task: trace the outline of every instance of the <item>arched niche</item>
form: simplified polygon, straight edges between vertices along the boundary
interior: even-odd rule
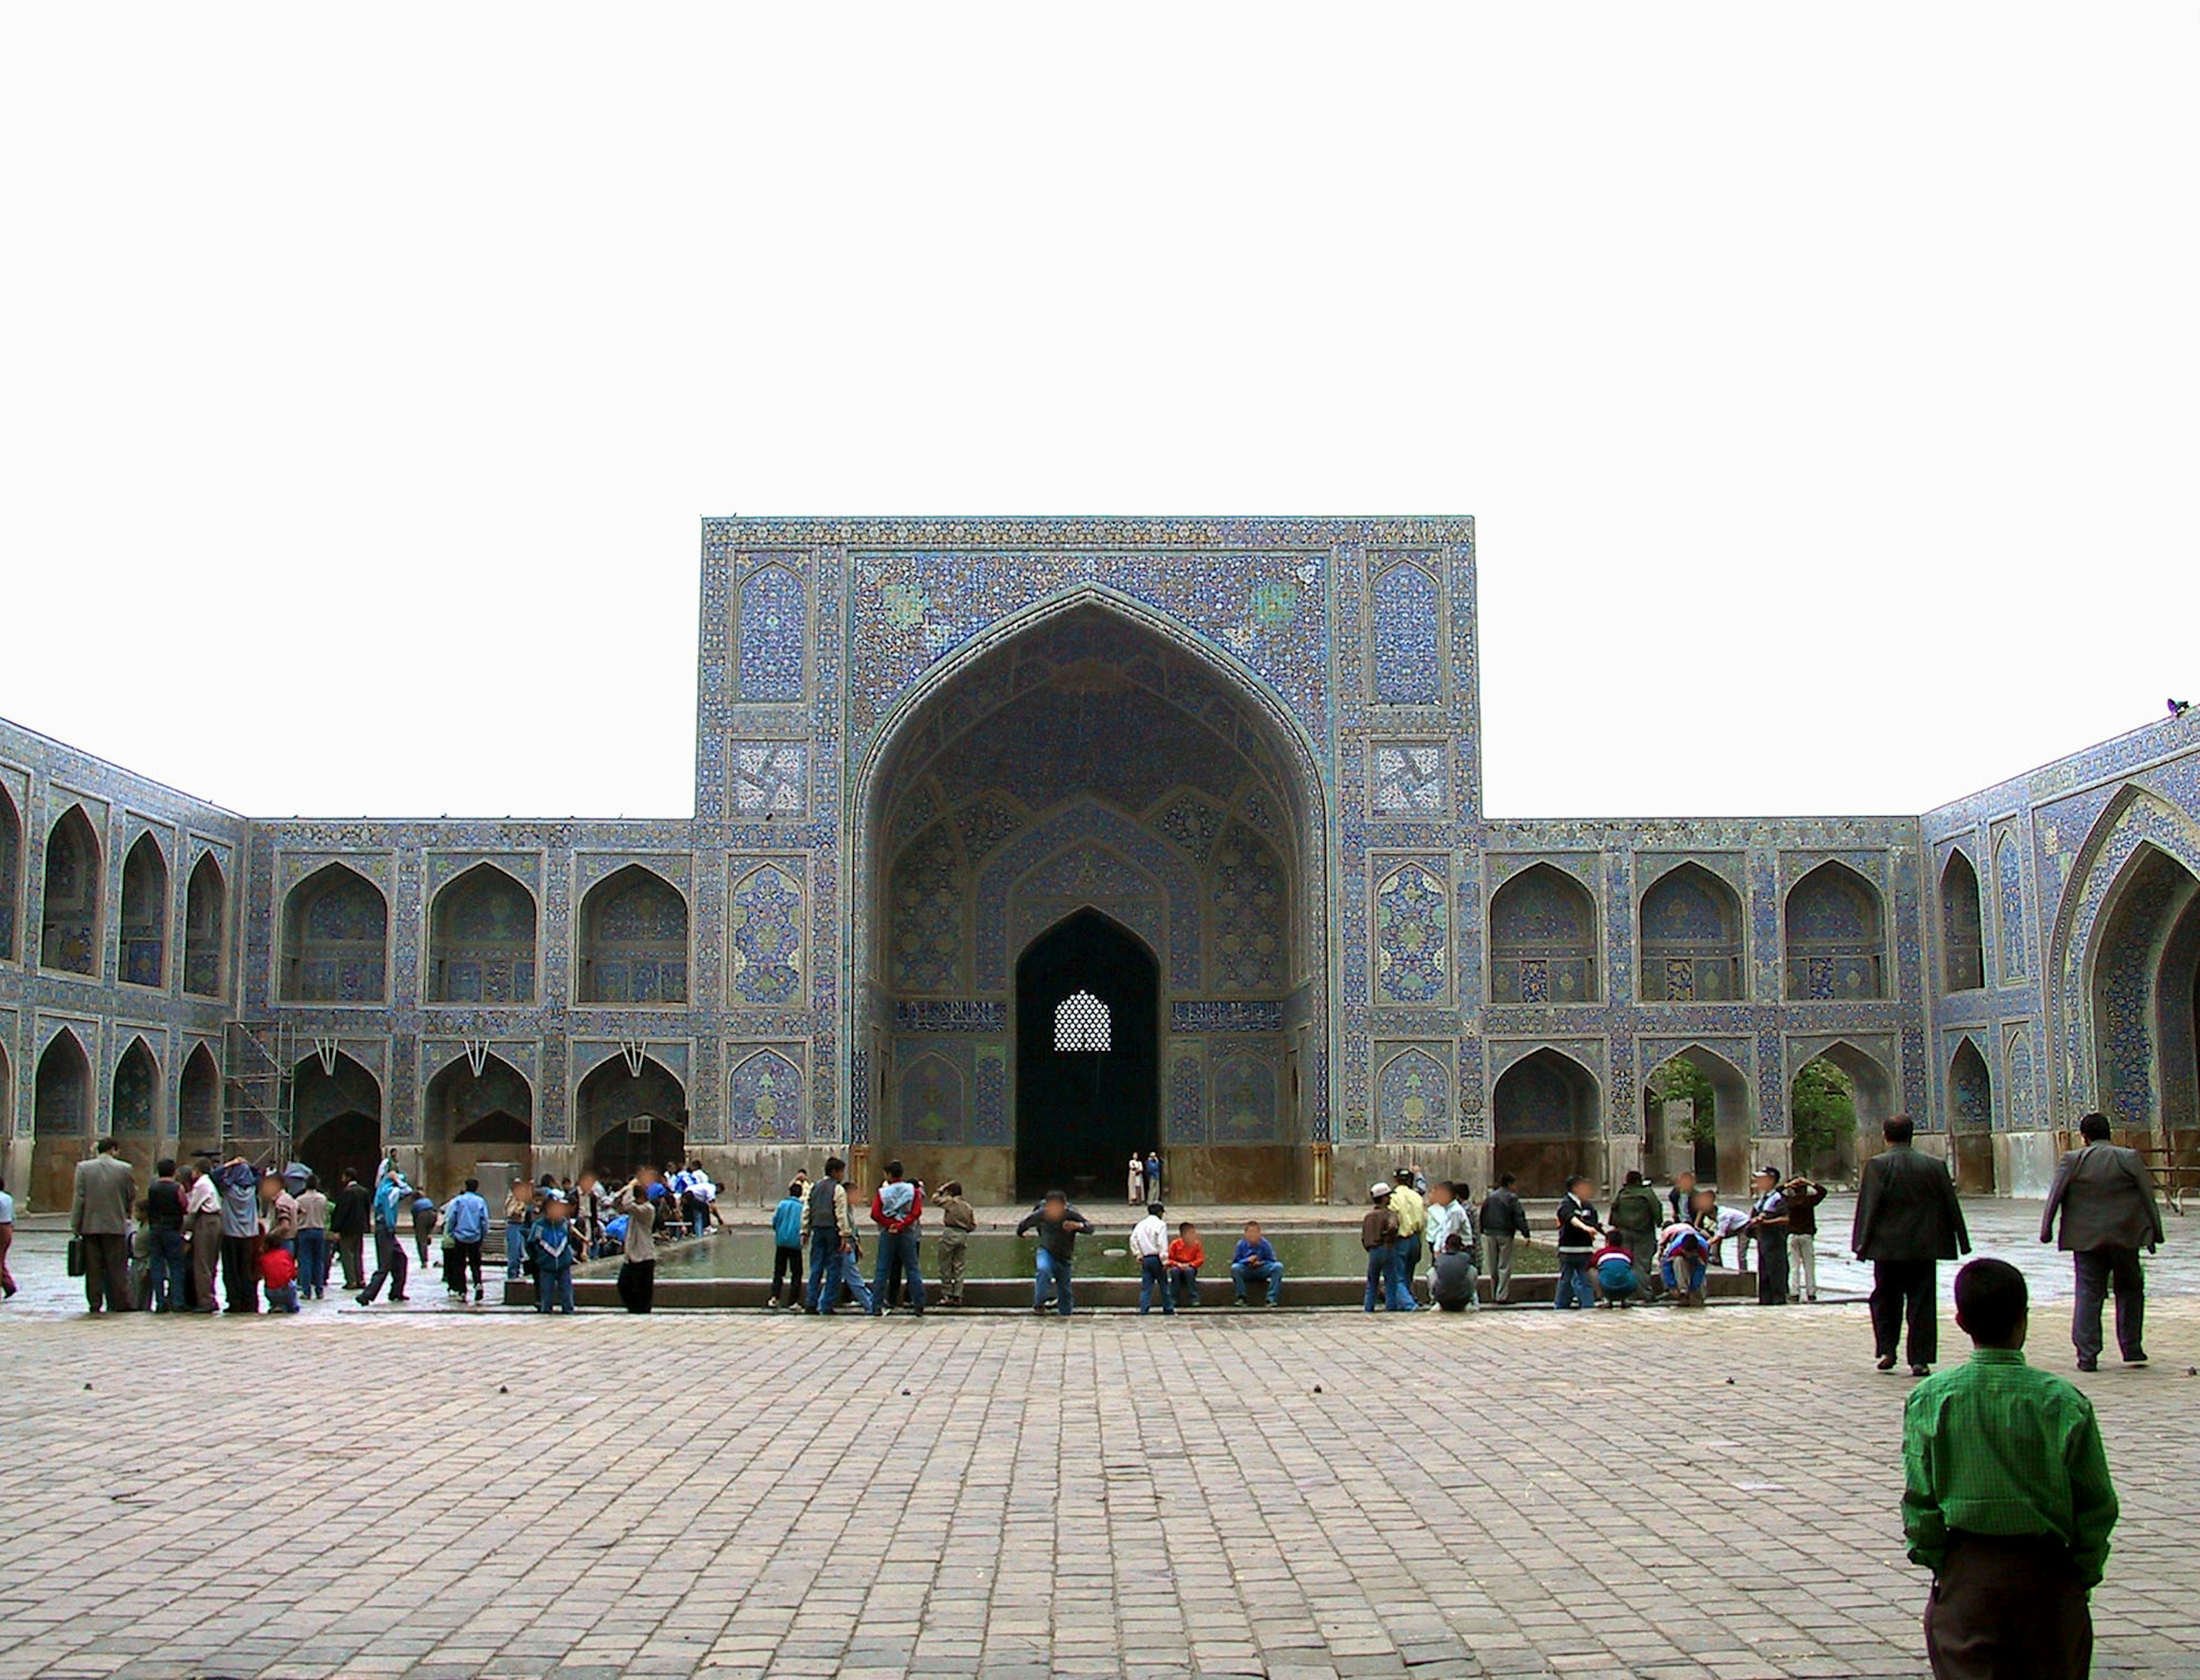
[[[381,1003],[386,1000],[388,966],[388,905],[381,890],[360,872],[340,862],[330,862],[294,886],[286,896],[283,917],[284,949],[282,996],[285,1001],[313,1003]]]
[[[1734,889],[1715,873],[1694,862],[1682,862],[1659,876],[1643,893],[1637,912],[1641,959],[1638,965],[1640,994],[1644,1001],[1722,1002],[1740,1000],[1746,997],[1742,908]]]
[[[465,871],[437,891],[430,911],[428,999],[430,1002],[482,1004],[527,1004],[535,1001],[537,960],[537,909],[535,896],[519,880],[492,863],[482,862]]]
[[[100,919],[102,897],[103,863],[100,840],[82,805],[71,805],[49,831],[45,856],[39,961],[42,968],[91,977],[99,973]]]
[[[1492,896],[1489,911],[1491,1000],[1498,1004],[1554,1004],[1594,1002],[1600,998],[1595,901],[1575,877],[1539,861],[1505,882]]]
[[[1561,1195],[1569,1175],[1594,1171],[1600,1136],[1599,1083],[1594,1073],[1572,1057],[1543,1046],[1514,1062],[1501,1074],[1492,1091],[1493,1172],[1516,1175],[1518,1193],[1535,1198]]]
[[[1809,872],[1790,889],[1784,905],[1787,996],[1792,1000],[1830,1000],[1885,997],[1883,915],[1879,890],[1855,870],[1830,859]]]
[[[576,968],[576,1000],[582,1003],[685,1003],[688,996],[689,916],[686,898],[670,880],[638,863],[617,869],[589,890],[582,903]]]

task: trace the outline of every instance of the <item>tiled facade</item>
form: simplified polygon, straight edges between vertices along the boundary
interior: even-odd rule
[[[0,725],[0,1078],[11,1181],[40,1196],[92,1135],[190,1141],[232,1021],[298,1059],[300,1126],[346,1112],[400,1150],[433,1151],[454,1116],[523,1105],[540,1166],[570,1165],[648,1105],[750,1194],[829,1144],[888,1149],[998,1192],[1015,1148],[1015,962],[1039,934],[1090,905],[1153,952],[1162,991],[1158,1111],[1178,1193],[1343,1194],[1401,1153],[1483,1182],[1508,1138],[1557,1140],[1601,1176],[1646,1158],[1644,1081],[1682,1050],[1711,1075],[1748,1154],[1783,1158],[1790,1082],[1822,1052],[1856,1076],[1869,1114],[1907,1108],[1936,1135],[1977,1129],[2003,1189],[2033,1183],[2074,1111],[2098,1103],[2130,1126],[2197,1129],[2191,971],[2200,958],[2200,720],[2162,721],[1917,818],[1494,821],[1481,812],[1473,528],[1466,520],[722,520],[704,525],[695,814],[656,821],[248,821],[23,731]],[[206,859],[224,888],[216,941],[186,926],[208,913]],[[45,1097],[37,1071],[61,1033]]]

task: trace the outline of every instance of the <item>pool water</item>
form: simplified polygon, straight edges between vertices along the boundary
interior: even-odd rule
[[[769,1280],[775,1249],[769,1230],[745,1228],[674,1245],[660,1254],[658,1278]],[[1289,1278],[1362,1278],[1366,1259],[1355,1229],[1274,1233],[1268,1237]],[[968,1275],[979,1279],[1027,1279],[1032,1275],[1037,1240],[997,1232],[974,1233],[968,1245]],[[1127,1252],[1127,1226],[1080,1237],[1075,1255],[1075,1272],[1080,1276],[1136,1278],[1139,1269]],[[1202,1275],[1226,1279],[1229,1258],[1239,1233],[1203,1234],[1207,1257]],[[927,1276],[937,1274],[937,1231],[924,1226],[919,1262]],[[1555,1264],[1535,1267],[1536,1251],[1524,1241],[1516,1247],[1515,1269],[1524,1275],[1532,1270],[1555,1269]],[[583,1275],[617,1269],[617,1258],[582,1268]],[[875,1246],[867,1233],[863,1262],[867,1272],[875,1258]]]

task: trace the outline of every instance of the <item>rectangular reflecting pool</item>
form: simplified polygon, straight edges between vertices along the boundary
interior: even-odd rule
[[[768,1229],[746,1228],[672,1246],[661,1254],[657,1269],[659,1281],[768,1280],[771,1277],[775,1245]],[[1366,1256],[1354,1229],[1274,1233],[1268,1237],[1289,1278],[1365,1278]],[[980,1232],[969,1240],[968,1269],[971,1278],[1030,1280],[1034,1268],[1035,1239],[998,1232]],[[1127,1253],[1127,1225],[1080,1238],[1074,1266],[1079,1277],[1136,1279],[1139,1268]],[[1202,1275],[1227,1281],[1229,1257],[1239,1234],[1235,1229],[1202,1234],[1207,1256]],[[1551,1253],[1523,1241],[1515,1247],[1515,1270],[1524,1275],[1557,1269]],[[936,1275],[939,1251],[936,1228],[924,1227],[919,1261],[927,1277]],[[579,1268],[578,1276],[611,1276],[620,1263],[615,1257]],[[863,1264],[867,1277],[876,1256],[873,1234],[866,1233]]]

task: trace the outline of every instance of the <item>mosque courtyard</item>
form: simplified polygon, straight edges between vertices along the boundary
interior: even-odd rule
[[[1680,1680],[1922,1674],[1922,1575],[1903,1560],[1898,1510],[1902,1377],[1874,1372],[1862,1306],[1367,1318],[1351,1311],[1082,1315],[1067,1325],[1009,1313],[830,1321],[754,1312],[538,1319],[524,1312],[319,1309],[299,1319],[95,1321],[66,1310],[56,1233],[31,1229],[14,1257],[25,1291],[0,1317],[0,1426],[12,1467],[0,1489],[0,1680],[32,1676],[481,1676],[895,1675],[1641,1676]],[[2174,1246],[2156,1269],[2148,1368],[2079,1378],[2098,1407],[2124,1510],[2096,1611],[2099,1673],[2200,1675],[2200,1555],[2191,1544],[2191,1489],[2200,1483],[2200,1286]],[[1975,1234],[2052,1283],[2056,1257],[2025,1241],[2036,1204],[1974,1206]],[[2033,1323],[2035,1356],[2068,1369],[2065,1303],[2044,1298]]]

